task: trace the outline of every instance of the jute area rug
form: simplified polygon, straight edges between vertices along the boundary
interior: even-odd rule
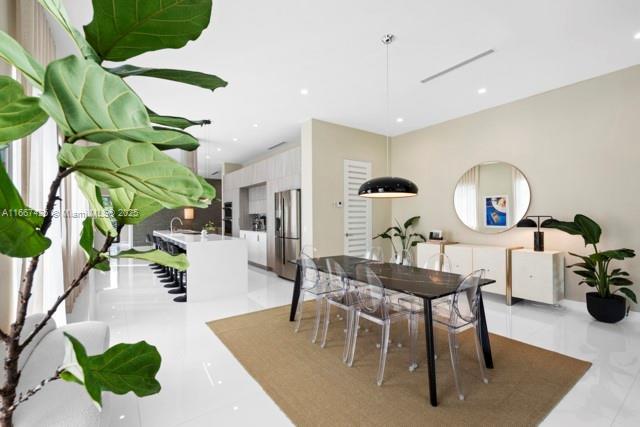
[[[495,369],[489,371],[490,383],[481,382],[471,331],[463,332],[460,337],[460,371],[465,400],[458,400],[453,381],[446,333],[436,329],[438,407],[431,407],[428,402],[424,333],[420,333],[420,367],[413,372],[408,371],[409,349],[405,322],[393,329],[383,386],[377,386],[375,381],[379,352],[380,328],[364,321],[358,340],[354,367],[348,368],[341,360],[345,324],[333,315],[326,348],[310,342],[313,306],[307,304],[301,329],[297,334],[293,332],[293,323],[288,321],[289,305],[215,321],[207,324],[290,419],[294,424],[302,426],[340,426],[344,425],[381,426],[445,425],[462,426],[527,426],[539,424],[590,367],[590,363],[492,334],[491,341]]]

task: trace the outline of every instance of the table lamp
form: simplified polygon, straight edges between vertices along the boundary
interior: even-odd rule
[[[517,227],[522,228],[537,228],[537,231],[534,232],[534,251],[544,251],[544,232],[540,231],[540,228],[546,228],[546,225],[553,217],[545,215],[531,215],[524,218],[517,223]],[[541,221],[542,218],[546,218]]]

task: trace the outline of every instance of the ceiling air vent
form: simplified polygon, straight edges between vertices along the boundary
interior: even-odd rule
[[[285,144],[286,144],[286,141],[283,141],[268,148],[268,150],[272,150]]]
[[[465,60],[448,68],[437,73],[427,77],[421,80],[421,83],[426,83],[440,77],[453,71],[460,68],[470,64],[482,58],[495,53],[495,49],[490,49],[479,54]]]

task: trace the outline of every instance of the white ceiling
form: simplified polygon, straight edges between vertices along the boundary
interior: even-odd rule
[[[266,152],[266,148],[282,141],[299,141],[300,123],[312,117],[375,132],[396,135],[640,63],[640,41],[633,36],[640,31],[640,1],[636,0],[482,0],[273,0],[214,0],[212,24],[200,38],[180,50],[166,50],[143,55],[128,61],[139,66],[185,68],[216,74],[229,81],[229,87],[212,92],[155,79],[137,78],[128,80],[150,107],[158,113],[212,119],[215,125],[191,131],[203,141],[198,157],[204,173],[210,174],[221,162],[245,162]],[[391,125],[387,126],[384,86],[385,72],[385,50],[379,38],[389,31],[398,37],[391,47]],[[493,47],[496,53],[425,85],[420,80]],[[73,22],[79,26],[91,19],[90,1],[65,0]],[[70,53],[64,34],[57,32],[60,53]],[[300,96],[300,88],[309,89],[309,96]],[[483,96],[476,93],[481,86],[488,90]],[[401,124],[394,121],[397,117],[405,118]]]

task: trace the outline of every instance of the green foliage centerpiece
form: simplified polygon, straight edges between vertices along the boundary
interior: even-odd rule
[[[18,362],[21,354],[50,319],[58,308],[92,269],[109,270],[109,248],[125,225],[138,223],[163,208],[206,207],[215,197],[215,190],[203,179],[162,152],[169,149],[196,150],[198,140],[184,130],[190,126],[208,124],[210,120],[197,120],[157,114],[147,107],[123,79],[132,76],[170,80],[211,90],[226,86],[227,82],[215,76],[193,71],[144,68],[129,64],[106,68],[102,61],[120,62],[150,51],[169,48],[176,49],[197,38],[210,23],[212,0],[166,0],[162,1],[122,0],[93,0],[93,20],[80,31],[72,26],[60,0],[38,0],[77,45],[79,54],[44,64],[38,63],[23,47],[7,34],[0,31],[0,58],[14,66],[42,95],[38,97],[26,96],[20,83],[8,76],[0,76],[0,149],[34,132],[51,117],[65,137],[58,151],[59,170],[50,187],[44,211],[40,213],[27,207],[4,167],[0,163],[0,253],[12,257],[30,259],[20,287],[15,319],[8,331],[0,330],[0,339],[6,347],[4,365],[5,383],[0,385],[0,427],[11,427],[14,410],[52,380],[66,380],[82,385],[96,404],[101,406],[103,391],[121,394],[132,392],[141,397],[160,392],[160,385],[155,378],[162,360],[156,348],[143,341],[135,344],[118,344],[100,355],[88,355],[82,343],[68,334],[65,360],[58,370],[24,393],[16,395],[21,373]],[[87,257],[85,266],[32,331],[22,334],[35,275],[41,255],[52,245],[47,236],[63,181],[72,175],[91,207],[91,215],[85,219],[79,242]],[[129,249],[114,257],[143,259],[182,270],[187,268],[186,255],[174,256],[155,250],[141,252]],[[105,237],[103,246],[93,247],[95,229]],[[111,199],[113,208],[106,210],[101,197],[107,192]]]
[[[405,258],[409,250],[414,247],[419,243],[427,241],[424,235],[420,233],[413,232],[413,229],[420,219],[420,216],[415,216],[406,220],[403,225],[396,219],[396,225],[388,228],[382,233],[376,235],[373,239],[381,238],[389,240],[391,243],[394,254],[394,258],[393,261],[399,264],[405,264],[407,260]],[[395,246],[394,239],[399,239],[400,247]]]

